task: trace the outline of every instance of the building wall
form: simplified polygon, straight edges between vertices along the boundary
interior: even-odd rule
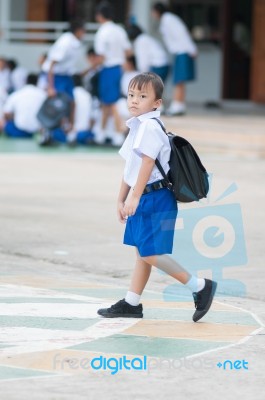
[[[254,0],[253,19],[253,42],[252,59],[251,82],[251,99],[256,102],[261,102],[265,103],[265,38],[265,0]]]
[[[26,11],[26,19],[30,21],[47,21],[48,19],[48,12],[47,1],[45,0],[27,0]]]
[[[10,8],[10,16],[12,21],[25,21],[27,18],[27,4],[28,0],[12,0],[12,5]],[[10,3],[10,0],[6,0],[9,1]]]
[[[201,43],[199,46],[199,56],[197,60],[197,80],[187,85],[187,101],[203,103],[209,101],[217,101],[221,100],[222,73],[223,63],[223,53],[221,47],[210,43]],[[253,20],[254,34],[252,58],[251,85],[251,100],[259,102],[265,102],[265,43],[264,39],[265,35],[265,0],[253,0],[254,8]],[[0,0],[0,29],[5,20],[13,20],[22,21],[47,19],[47,8],[45,12],[45,4],[48,0]],[[47,51],[51,45],[46,43],[12,42],[1,40],[0,36],[0,54],[7,57],[15,58],[24,66],[33,72],[38,70],[37,60],[40,54]],[[128,0],[128,16],[133,16],[137,22],[148,32],[158,34],[157,28],[152,20],[150,13],[151,7],[156,0]],[[169,98],[172,87],[170,79],[167,84],[167,91]],[[84,49],[91,44],[91,43],[84,43]],[[83,64],[80,60],[80,69]]]

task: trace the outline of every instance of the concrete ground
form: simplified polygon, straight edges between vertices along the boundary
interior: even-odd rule
[[[265,272],[263,262],[264,253],[265,153],[265,121],[263,116],[222,111],[199,112],[194,111],[184,118],[164,119],[169,129],[190,139],[198,151],[208,171],[212,173],[212,187],[209,199],[200,204],[180,205],[180,220],[185,224],[189,215],[192,222],[184,232],[177,226],[174,256],[201,276],[218,279],[219,289],[211,310],[199,324],[192,323],[193,305],[190,294],[168,277],[154,270],[143,296],[144,319],[134,321],[123,319],[107,320],[98,318],[96,310],[125,296],[134,260],[134,249],[122,245],[123,226],[117,223],[115,205],[123,163],[115,151],[62,149],[41,151],[33,142],[8,142],[0,137],[0,227],[0,386],[1,396],[7,400],[31,398],[35,400],[94,399],[100,397],[112,399],[186,398],[193,399],[251,399],[260,400],[264,398],[265,321],[264,294]],[[196,237],[194,224],[204,218],[206,222],[203,239],[209,244],[206,250]],[[207,221],[223,228],[223,234],[206,235]],[[217,256],[209,250],[212,245],[222,252]],[[196,258],[196,265],[186,257],[188,252]]]

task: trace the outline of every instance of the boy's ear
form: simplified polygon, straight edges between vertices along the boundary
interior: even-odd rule
[[[162,99],[157,99],[155,102],[155,107],[158,108],[162,105]]]

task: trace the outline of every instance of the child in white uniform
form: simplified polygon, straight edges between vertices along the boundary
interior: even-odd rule
[[[173,71],[172,72],[174,88],[172,101],[167,112],[168,115],[181,115],[185,114],[186,110],[185,100],[186,94],[185,86],[187,82],[195,80],[195,58],[197,55],[197,48],[191,37],[185,24],[179,17],[168,11],[164,3],[155,3],[152,8],[152,13],[154,17],[160,21],[159,29],[162,35],[163,40],[167,49],[174,57]]]
[[[115,131],[112,138],[113,145],[120,147],[124,140],[121,118],[117,110],[116,104],[120,96],[120,84],[122,73],[122,66],[125,60],[125,56],[131,52],[131,46],[125,30],[117,24],[113,22],[113,9],[110,3],[106,2],[101,2],[96,9],[96,21],[101,24],[95,36],[95,50],[98,55],[101,56],[102,68],[99,75],[99,96],[102,106],[102,119],[101,128],[103,137],[107,137],[106,133],[108,120],[113,117],[115,124]]]
[[[129,84],[132,78],[133,78],[141,72],[136,70],[136,63],[135,56],[131,55],[126,57],[126,60],[123,66],[123,72],[121,80],[121,93],[122,97],[117,101],[117,107],[118,111],[124,122],[129,118],[130,118],[130,114],[128,110],[127,103],[127,96]]]
[[[139,26],[135,25],[131,25],[128,29],[127,32],[130,39],[133,43],[133,47],[136,59],[137,68],[141,72],[153,72],[159,75],[164,83],[169,73],[169,63],[168,56],[165,50],[158,40],[151,36],[143,32]]]
[[[22,88],[9,95],[3,109],[6,122],[4,129],[7,136],[11,138],[32,138],[34,133],[41,131],[41,125],[37,117],[38,112],[46,98],[46,93],[40,88],[36,87],[37,81],[37,75],[33,74],[29,74],[27,78],[27,84]]]
[[[159,118],[160,112],[156,110],[162,104],[163,83],[160,77],[153,73],[144,73],[138,75],[130,81],[128,92],[128,107],[132,118],[126,123],[130,130],[128,136],[119,152],[126,162],[118,199],[117,211],[120,222],[126,223],[124,238],[124,244],[136,246],[136,263],[129,290],[125,298],[108,308],[98,310],[99,315],[110,318],[116,317],[143,318],[143,310],[140,298],[150,275],[152,266],[157,267],[187,286],[193,294],[196,310],[193,316],[194,323],[202,318],[210,308],[216,288],[216,282],[206,279],[200,279],[190,274],[166,254],[172,254],[175,221],[177,216],[177,204],[173,193],[166,187],[168,186],[154,163],[157,157],[166,173],[169,169],[170,147],[169,140],[158,123],[154,118]]]

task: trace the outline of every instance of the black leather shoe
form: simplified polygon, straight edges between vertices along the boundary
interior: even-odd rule
[[[143,316],[143,308],[141,303],[137,306],[133,306],[129,304],[124,300],[126,299],[122,299],[113,305],[109,308],[104,309],[100,309],[96,312],[100,315],[107,318],[116,318],[120,317],[125,318],[142,318]]]
[[[193,316],[193,321],[196,322],[200,320],[208,311],[211,306],[215,292],[217,287],[217,283],[214,281],[210,281],[212,280],[205,279],[205,286],[202,290],[198,292],[194,292],[193,295],[196,310]]]

